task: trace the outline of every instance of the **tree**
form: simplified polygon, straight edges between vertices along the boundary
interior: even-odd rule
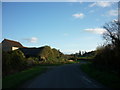
[[[106,28],[106,31],[103,35],[103,37],[107,42],[112,43],[115,47],[119,47],[120,43],[120,22],[116,20],[113,21],[108,23],[106,23],[103,27],[105,30]]]
[[[14,73],[18,71],[23,70],[25,67],[26,69],[27,64],[25,58],[24,53],[19,50],[15,50],[15,51],[6,52],[2,52],[2,68],[3,76],[6,75],[10,73]]]
[[[103,38],[108,42],[107,45],[103,45],[103,46],[99,48],[98,47],[96,51],[95,62],[94,62],[96,66],[100,68],[107,69],[111,71],[115,71],[116,72],[120,75],[120,22],[116,20],[113,21],[108,23],[107,23],[102,27],[107,30],[106,31],[103,35]]]
[[[79,57],[82,55],[80,50],[79,53]]]
[[[43,59],[45,61],[53,58],[54,57],[54,53],[51,48],[50,46],[46,46],[42,47],[42,49],[39,54],[40,59]]]

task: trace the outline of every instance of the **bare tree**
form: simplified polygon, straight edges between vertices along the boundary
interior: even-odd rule
[[[103,38],[107,40],[106,41],[110,42],[115,46],[117,47],[120,46],[120,22],[118,20],[114,20],[114,21],[107,23],[102,27],[105,29],[106,29],[106,31],[103,35]]]

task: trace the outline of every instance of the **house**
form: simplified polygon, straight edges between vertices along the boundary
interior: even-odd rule
[[[41,49],[42,48],[31,48],[25,47],[19,42],[7,39],[4,39],[1,44],[2,44],[2,50],[6,52],[16,50],[18,49],[22,51],[26,57],[35,57],[40,53]]]
[[[12,51],[20,48],[24,48],[24,46],[20,43],[16,41],[5,39],[2,41],[2,50],[5,51]]]
[[[40,61],[41,60],[45,60],[46,58],[44,55],[44,54],[48,48],[49,50],[48,51],[52,50],[50,47],[46,46],[41,47],[37,48],[33,47],[25,47],[19,42],[11,40],[5,39],[4,39],[1,44],[2,44],[2,50],[6,52],[16,50],[18,49],[23,52],[26,58],[33,57],[38,57]],[[42,56],[41,54],[42,52]]]

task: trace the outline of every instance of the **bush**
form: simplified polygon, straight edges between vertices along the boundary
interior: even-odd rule
[[[120,58],[119,54],[120,56],[120,51],[117,51],[119,50],[115,48],[117,47],[112,47],[112,45],[106,45],[108,46],[104,46],[98,49],[97,49],[95,58],[94,65],[99,68],[105,70],[113,71],[119,73],[120,73]]]
[[[19,50],[14,50],[16,51],[13,51],[9,54],[11,54],[11,62],[12,68],[15,68],[19,69],[23,68],[25,64],[25,57],[23,53]]]
[[[27,57],[26,63],[27,61],[27,66],[32,66],[38,64],[39,64],[39,59],[35,57],[29,57],[28,59]]]
[[[16,51],[4,52],[2,54],[3,58],[2,56],[2,63],[3,75],[7,75],[7,74],[16,72],[21,70],[25,68],[27,63],[26,62],[24,54],[19,50],[14,50]]]
[[[54,48],[52,50],[50,46],[45,46],[43,47],[42,48],[42,49],[39,54],[38,57],[40,57],[40,60],[44,62],[42,63],[50,63],[48,64],[58,63],[62,61],[65,61],[64,57],[65,59],[64,55],[65,54],[63,54],[58,50]]]
[[[2,55],[2,69],[3,75],[7,73],[6,72],[10,71],[8,70],[11,69],[11,64],[10,66],[11,62],[11,59],[9,54],[5,52],[3,52]]]

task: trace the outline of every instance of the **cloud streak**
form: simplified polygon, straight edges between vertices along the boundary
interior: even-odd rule
[[[71,15],[76,18],[80,19],[84,18],[85,15],[82,13],[78,13]]]
[[[95,2],[89,5],[89,7],[99,6],[100,7],[104,7],[102,8],[107,7],[108,7],[112,5],[112,3],[110,2],[106,2],[100,1],[102,2]]]
[[[106,32],[106,30],[102,28],[91,28],[83,30],[85,31],[97,34],[102,34]]]
[[[38,39],[39,38],[33,37],[29,38],[25,38],[24,40],[30,43],[37,43]]]
[[[79,51],[80,50],[70,49],[66,49],[61,52],[64,52],[66,54],[70,54],[74,52],[75,53]]]

